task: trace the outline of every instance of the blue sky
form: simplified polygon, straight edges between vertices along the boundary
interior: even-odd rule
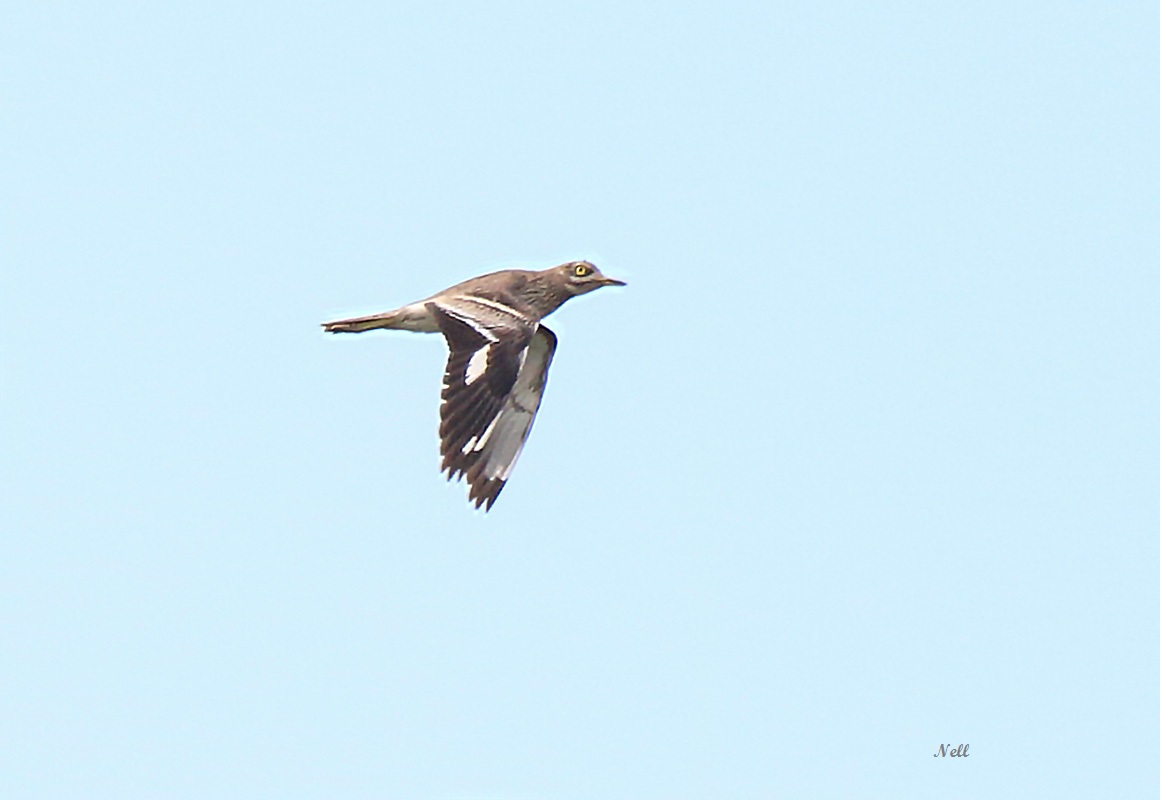
[[[1152,796],[1156,790],[1160,588],[1160,322],[1160,13],[1154,3],[460,4],[340,3],[17,3],[0,33],[3,71],[0,500],[0,796],[7,798],[640,798]],[[583,257],[630,284],[572,301],[548,321],[561,339],[540,417],[511,483],[487,516],[438,475],[437,415],[443,341],[399,332],[327,338],[318,322],[395,307],[492,268],[541,268]],[[932,758],[940,743],[970,743],[968,759]]]

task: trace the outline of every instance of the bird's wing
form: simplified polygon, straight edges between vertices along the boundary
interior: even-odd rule
[[[481,454],[466,474],[471,487],[469,499],[475,499],[477,509],[484,501],[489,509],[504,486],[527,440],[542,398],[548,371],[557,343],[556,336],[546,327],[539,324],[521,357],[522,363],[515,383],[493,424],[494,428],[489,434],[486,430],[475,446]]]
[[[470,486],[469,499],[490,509],[507,480],[523,448],[538,410],[557,339],[550,330],[518,316],[497,314],[485,320],[447,303],[434,301],[429,304],[451,349],[443,384],[440,431],[442,466],[450,478],[465,476]]]

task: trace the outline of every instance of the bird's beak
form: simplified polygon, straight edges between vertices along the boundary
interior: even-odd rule
[[[627,284],[625,282],[614,278],[604,277],[601,286],[624,286]]]

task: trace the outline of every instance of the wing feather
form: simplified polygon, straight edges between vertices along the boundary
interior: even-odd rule
[[[491,507],[506,482],[524,446],[539,407],[549,367],[557,342],[555,335],[543,325],[533,325],[517,314],[506,315],[495,313],[485,320],[468,314],[466,309],[434,301],[428,304],[451,349],[445,373],[440,428],[442,467],[450,479],[465,476],[470,486],[469,499],[479,506]],[[471,361],[486,347],[487,355]]]
[[[505,399],[494,428],[484,443],[478,457],[467,470],[466,477],[471,486],[469,497],[478,507],[483,503],[489,509],[505,485],[521,453],[529,435],[541,402],[549,368],[557,343],[555,335],[541,324],[536,330],[528,347],[517,379],[511,391]]]

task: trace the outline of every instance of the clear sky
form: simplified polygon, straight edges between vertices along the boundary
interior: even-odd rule
[[[0,798],[841,798],[1154,797],[1160,788],[1156,749],[1160,725],[1160,6],[1153,2],[755,3],[118,2],[9,4],[2,27],[0,379]],[[393,308],[493,268],[542,268],[580,257],[629,282],[571,302],[548,321],[561,339],[539,420],[512,480],[488,516],[437,472],[442,338],[397,332],[328,338],[320,321]],[[934,758],[940,744],[970,744],[968,758]]]

